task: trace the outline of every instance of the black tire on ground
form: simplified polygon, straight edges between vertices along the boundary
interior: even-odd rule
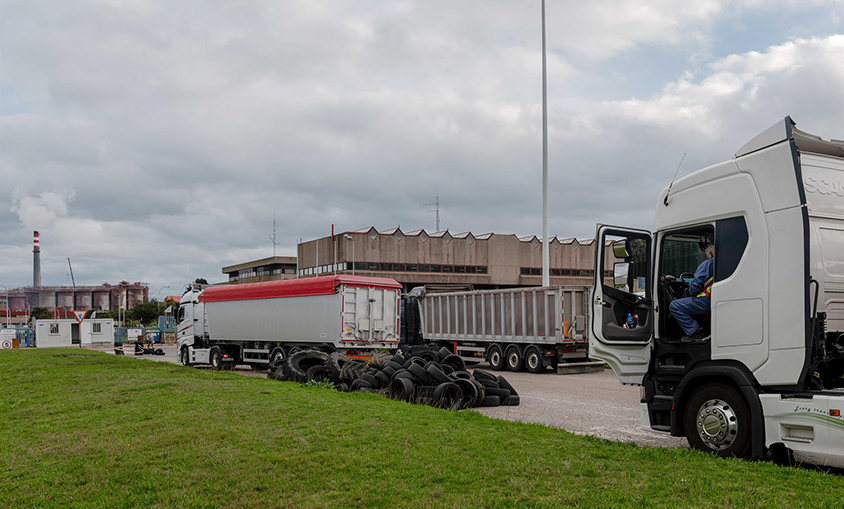
[[[439,355],[443,358],[453,354],[453,353],[450,349],[445,347],[441,347],[438,351]]]
[[[465,362],[459,355],[452,354],[443,358],[441,364],[450,366],[456,371],[466,371],[466,366]]]
[[[447,382],[439,384],[434,392],[434,405],[439,408],[443,408],[453,410],[459,409],[463,399],[463,393],[459,386],[452,382]]]
[[[335,383],[334,386],[335,390],[339,391],[340,392],[349,392],[349,387],[347,384],[343,383]]]
[[[434,361],[430,361],[426,363],[426,364],[422,366],[427,370],[429,366],[433,365],[440,369],[441,369],[441,364],[438,362]]]
[[[383,373],[388,376],[387,377],[391,378],[394,373],[396,373],[397,370],[389,366],[385,366],[382,370],[381,373]],[[402,369],[404,368],[399,368]]]
[[[470,381],[475,385],[478,392],[478,395],[475,401],[475,407],[479,407],[485,398],[486,388],[482,385],[481,385],[479,381],[474,379]]]
[[[306,372],[307,379],[320,382],[325,380],[326,376],[326,371],[324,365],[317,365],[308,369]]]
[[[379,387],[379,383],[375,376],[374,376],[370,374],[362,374],[361,379],[365,381],[373,388],[377,388]]]
[[[384,365],[388,361],[392,358],[392,355],[387,352],[378,352],[371,356],[369,362],[368,360],[368,365],[372,366],[380,370]]]
[[[486,396],[496,396],[503,400],[505,398],[510,397],[510,391],[502,388],[498,388],[486,387]]]
[[[324,366],[329,356],[323,352],[315,350],[303,350],[289,356],[286,366],[286,373],[291,380],[303,383],[308,381],[307,371],[314,366]]]
[[[499,388],[500,386],[498,382],[490,381],[492,380],[480,379],[476,379],[486,388]]]
[[[530,346],[525,350],[524,359],[525,368],[528,372],[536,374],[544,372],[546,368],[542,354],[539,348],[535,346]]]
[[[496,344],[494,344],[489,347],[487,351],[487,355],[491,368],[495,371],[501,371],[506,368],[506,364],[504,354],[500,346]]]
[[[506,389],[510,391],[510,395],[518,395],[517,391],[512,386],[507,379],[502,376],[503,377],[498,377],[499,387],[503,389]]]
[[[437,352],[433,351],[427,351],[421,352],[418,356],[419,358],[424,359],[426,363],[432,361],[439,362],[441,358]]]
[[[500,406],[500,400],[498,396],[486,395],[480,405],[477,406],[482,407],[495,407]]]
[[[421,365],[414,363],[407,370],[414,375],[423,385],[430,385],[432,382],[431,376],[427,372]]]
[[[447,364],[442,364],[441,363],[440,368],[446,375],[449,375],[455,371],[455,369],[451,366]]]
[[[506,366],[509,371],[514,372],[520,372],[524,370],[525,364],[522,350],[517,345],[510,345],[505,352]]]
[[[422,385],[422,381],[412,373],[409,371],[404,371],[397,374],[394,379],[407,379],[411,381],[415,385]]]
[[[478,388],[471,380],[459,378],[460,379],[455,379],[453,383],[460,387],[463,394],[463,397],[459,407],[461,409],[470,408],[474,406],[478,396]]]
[[[343,366],[348,362],[348,359],[340,353],[335,352],[329,355],[325,363],[326,375],[330,380],[340,380]]]
[[[189,350],[187,345],[180,350],[179,355],[179,362],[184,366],[188,367],[191,365],[190,362]]]
[[[391,359],[391,361],[399,365],[399,366],[403,366],[406,360],[404,356],[400,353],[396,353]]]
[[[340,380],[350,382],[359,378],[363,373],[366,364],[356,359],[354,360],[349,360],[342,366]]]
[[[433,399],[433,395],[435,390],[436,390],[436,386],[432,385],[417,385],[415,389],[413,402],[419,404],[430,404]]]
[[[428,366],[426,372],[439,384],[451,383],[451,379],[440,369],[436,365],[432,364]]]
[[[409,379],[403,378],[397,378],[390,383],[389,388],[389,394],[390,398],[399,401],[411,402],[415,391],[414,384]]]
[[[453,379],[460,379],[471,380],[472,378],[472,374],[467,371],[453,371],[455,372],[449,374],[449,376]]]
[[[359,390],[360,390],[362,381],[361,379],[357,379],[353,381],[352,382],[349,387],[349,392],[355,392]]]
[[[723,383],[712,383],[703,386],[693,393],[686,406],[684,419],[687,440],[691,448],[712,453],[720,457],[730,457],[747,458],[751,451],[751,416],[746,401],[736,389]]]
[[[165,355],[165,352],[160,348],[156,348],[154,351],[154,355],[158,355],[161,356]]]
[[[494,381],[498,381],[498,376],[490,372],[480,369],[474,369],[473,374],[474,378],[480,380],[484,379]]]
[[[378,383],[377,388],[389,388],[391,380],[389,375],[382,371],[377,373],[374,376]]]
[[[402,369],[403,367],[403,363],[397,363],[391,360],[386,362],[382,368],[382,370],[384,370],[388,368],[390,368],[394,370]]]
[[[505,399],[501,401],[501,406],[519,406],[520,402],[520,397],[517,395],[510,395]]]
[[[217,348],[212,348],[209,354],[209,362],[212,368],[217,371],[221,370],[223,367],[222,356],[221,351]]]

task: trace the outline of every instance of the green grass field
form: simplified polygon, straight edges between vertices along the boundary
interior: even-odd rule
[[[471,411],[453,412],[395,402],[373,394],[348,394],[224,372],[214,372],[87,351],[67,350],[17,350],[0,352],[0,507],[147,507],[435,507],[548,506],[843,507],[844,477],[818,472],[736,460],[722,460],[689,450],[645,448],[574,435],[558,429],[491,419]]]

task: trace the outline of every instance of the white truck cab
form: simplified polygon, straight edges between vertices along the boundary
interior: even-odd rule
[[[686,437],[692,447],[725,456],[766,457],[779,450],[816,464],[844,467],[844,290],[844,141],[825,140],[797,130],[788,116],[741,147],[732,159],[697,171],[674,182],[659,195],[653,232],[598,224],[598,246],[612,244],[612,256],[597,248],[589,354],[608,363],[624,384],[642,385],[641,412],[643,427]],[[709,337],[701,341],[679,342],[684,333],[668,307],[675,300],[688,297],[689,280],[705,257],[704,245],[715,245],[714,272],[709,311],[694,317]],[[606,262],[614,262],[614,278],[610,285],[600,276]],[[632,329],[626,326],[628,312],[638,317]]]

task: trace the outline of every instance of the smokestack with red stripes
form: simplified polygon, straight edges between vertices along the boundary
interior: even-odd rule
[[[38,231],[34,231],[33,234],[33,287],[37,288],[41,286],[41,275],[40,254],[40,250],[39,239],[40,235]]]

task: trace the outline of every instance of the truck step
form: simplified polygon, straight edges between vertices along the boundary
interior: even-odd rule
[[[651,428],[656,431],[665,432],[669,432],[672,430],[671,429],[670,425],[651,425]]]
[[[661,369],[677,371],[684,371],[687,367],[683,365],[665,364],[657,366]]]
[[[659,394],[661,395],[653,395],[654,400],[655,399],[668,400],[672,400],[675,398],[671,395],[663,395]]]
[[[593,362],[563,363],[557,365],[557,374],[561,375],[590,373],[601,372],[604,370],[604,363],[600,361]]]
[[[265,354],[269,354],[269,350],[267,349],[243,349],[243,353],[252,353]]]

